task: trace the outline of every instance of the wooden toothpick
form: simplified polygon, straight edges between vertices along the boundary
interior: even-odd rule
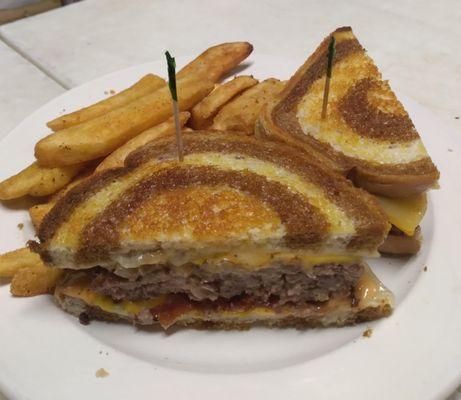
[[[322,121],[326,118],[328,102],[330,83],[332,72],[333,60],[335,53],[335,39],[332,34],[328,48],[327,71],[323,97],[323,101],[321,117]]]
[[[167,50],[165,53],[167,61],[168,69],[168,83],[172,98],[173,112],[175,127],[178,157],[179,161],[182,162],[183,160],[183,143],[181,131],[181,126],[179,120],[179,111],[177,95],[176,78],[176,67],[175,58],[171,56]]]

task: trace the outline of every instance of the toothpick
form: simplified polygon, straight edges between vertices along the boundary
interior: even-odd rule
[[[321,117],[322,121],[326,118],[328,102],[330,83],[332,72],[333,60],[335,53],[335,39],[332,34],[328,48],[328,52],[327,69],[326,78],[323,97],[323,101]]]
[[[171,56],[167,50],[165,53],[167,61],[168,69],[168,82],[172,98],[173,112],[175,127],[178,157],[179,161],[182,162],[183,160],[183,143],[180,124],[179,119],[179,111],[177,95],[176,80],[176,73],[175,71],[176,67],[175,58]]]

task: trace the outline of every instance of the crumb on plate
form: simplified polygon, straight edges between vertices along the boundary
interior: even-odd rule
[[[365,330],[362,335],[363,337],[370,338],[372,336],[373,330],[370,328],[369,328]]]
[[[89,315],[85,313],[81,313],[79,316],[79,322],[83,325],[89,325],[90,321]]]
[[[427,272],[428,268],[427,266],[424,266],[423,270],[425,271],[423,272]]]
[[[103,368],[101,368],[96,371],[95,376],[98,378],[104,378],[110,375],[109,374],[104,368]]]
[[[19,230],[22,230],[24,228],[24,224],[23,223],[19,223],[17,226]]]

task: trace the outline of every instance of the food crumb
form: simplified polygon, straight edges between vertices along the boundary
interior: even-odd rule
[[[95,376],[98,378],[104,378],[110,375],[109,374],[104,368],[103,368],[101,368],[96,371]]]
[[[448,150],[449,152],[453,152],[453,149],[449,148]]]
[[[90,321],[89,315],[85,313],[81,313],[79,316],[79,322],[83,325],[89,325]]]
[[[23,223],[19,223],[17,226],[19,230],[22,230],[24,228],[24,224]]]
[[[370,338],[372,336],[373,330],[370,328],[369,328],[365,330],[362,335],[364,337]]]
[[[453,117],[458,120],[461,118],[458,116]]]
[[[112,89],[108,92],[112,95],[113,95],[117,92],[113,89]]]
[[[110,93],[106,90],[105,92],[104,90],[104,94],[107,95]]]
[[[423,266],[425,267],[423,268],[424,272],[427,272],[428,269],[427,266]]]

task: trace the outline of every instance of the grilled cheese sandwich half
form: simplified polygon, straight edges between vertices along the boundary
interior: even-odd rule
[[[269,106],[261,113],[258,123],[258,130],[263,135],[288,142],[301,148],[330,167],[347,176],[357,185],[372,193],[388,197],[405,197],[421,193],[436,185],[439,175],[426,150],[417,131],[407,113],[374,63],[360,44],[350,28],[338,29],[326,38],[289,81],[277,102]],[[327,117],[322,120],[321,116],[329,37],[334,36],[336,40],[336,52],[334,57],[327,113]]]
[[[266,107],[262,112],[257,123],[257,131],[262,136],[287,142],[298,147],[327,166],[348,177],[358,186],[378,196],[378,200],[393,227],[387,240],[379,250],[394,255],[415,254],[420,248],[421,244],[419,224],[426,210],[425,190],[437,186],[439,173],[430,158],[413,123],[387,82],[383,80],[377,67],[360,44],[349,27],[338,29],[326,38],[289,81],[279,99]],[[321,118],[324,85],[325,81],[328,45],[331,35],[336,38],[336,52],[334,58],[326,119]]]
[[[67,273],[55,292],[58,303],[69,312],[97,318],[130,320],[139,324],[161,323],[165,328],[172,325],[205,323],[220,327],[241,327],[261,322],[271,325],[341,325],[388,315],[392,307],[392,295],[386,290],[359,289],[365,285],[376,288],[383,287],[362,262],[363,256],[375,256],[391,227],[376,200],[369,194],[355,187],[343,177],[288,145],[263,141],[227,132],[198,131],[184,134],[184,162],[176,161],[176,144],[174,138],[166,137],[145,146],[127,157],[125,167],[101,172],[87,179],[64,195],[47,215],[40,226],[39,243],[30,244],[51,267],[66,269]]]

